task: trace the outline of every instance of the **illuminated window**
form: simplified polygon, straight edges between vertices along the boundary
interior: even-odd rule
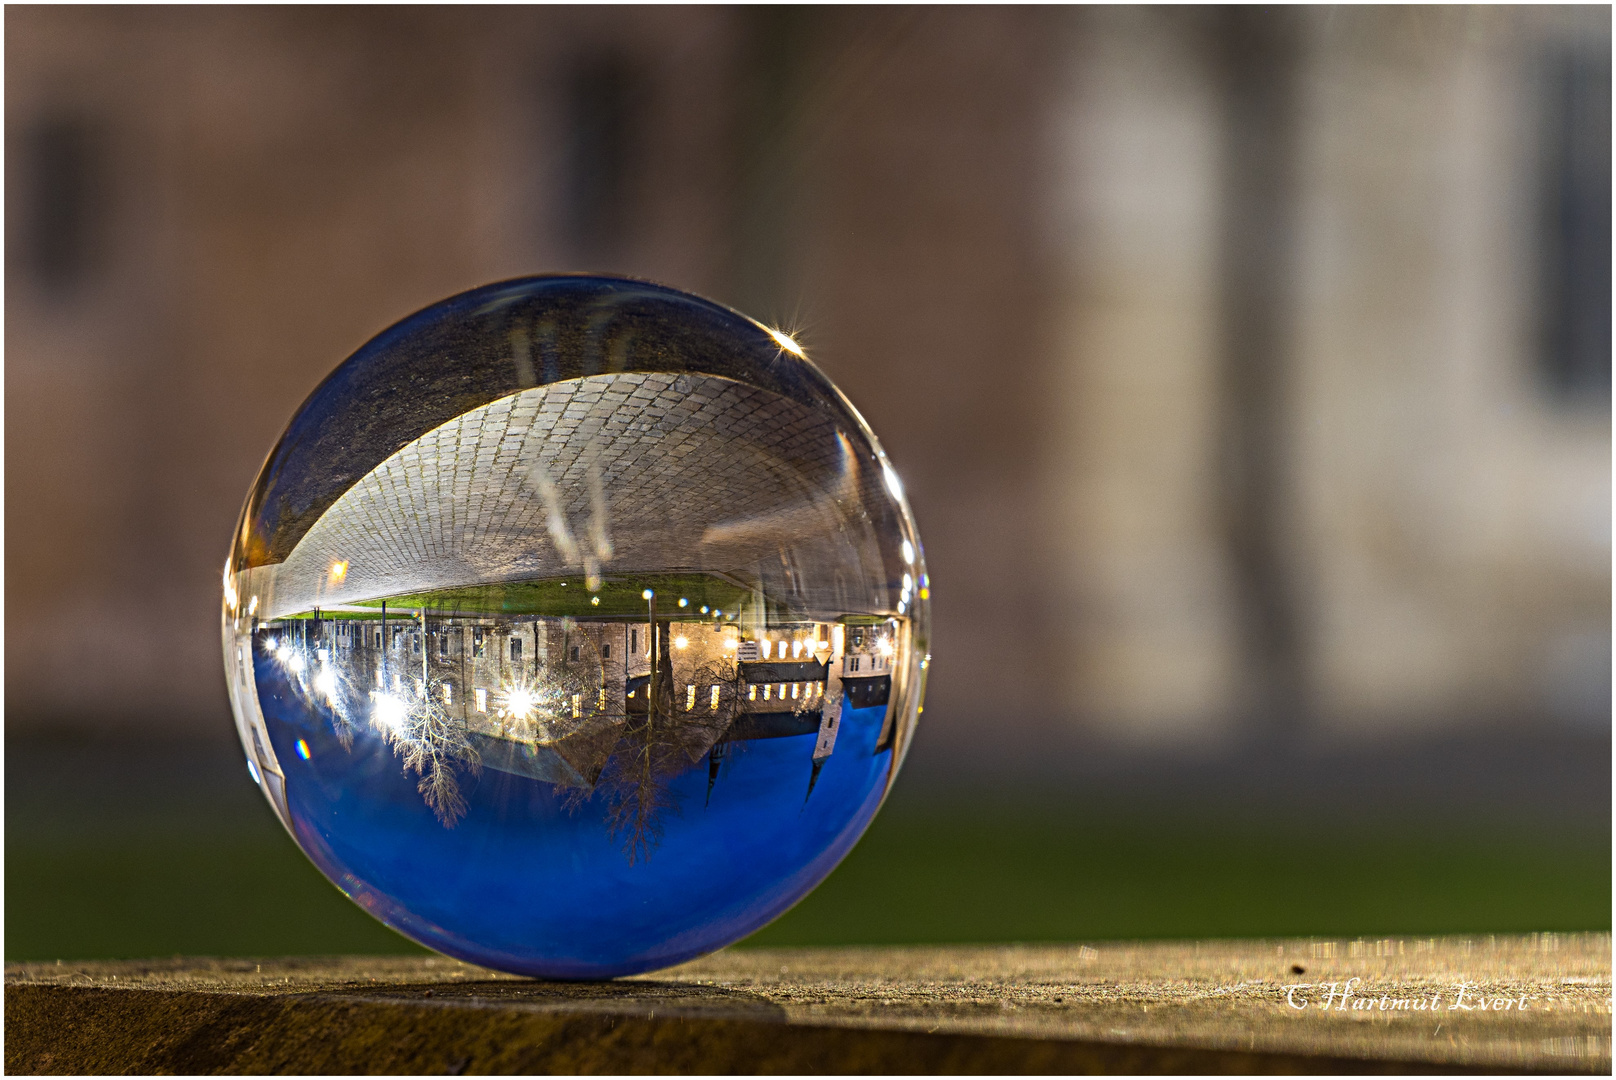
[[[757,697],[757,689],[756,685],[750,685],[748,688],[748,701],[755,701]]]
[[[710,708],[715,710],[718,708],[720,699],[720,685],[714,685],[711,687],[710,702]]]
[[[474,692],[475,707],[478,712],[487,713],[487,690],[483,688],[476,688]]]
[[[581,718],[581,694],[574,693],[571,697],[571,714],[573,718]]]
[[[450,683],[446,682],[442,684],[443,697],[445,705],[453,705],[453,688]]]
[[[695,707],[696,689],[694,683],[687,685],[687,692],[686,711],[693,711]]]

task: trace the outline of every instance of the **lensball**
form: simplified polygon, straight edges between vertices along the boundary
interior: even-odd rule
[[[543,978],[604,978],[666,967],[734,942],[777,917],[821,881],[862,835],[891,786],[914,731],[926,677],[929,585],[922,549],[898,476],[860,415],[789,336],[697,296],[636,280],[550,275],[494,284],[444,300],[386,329],[338,367],[297,411],[250,490],[224,571],[223,646],[231,702],[251,774],[298,845],[340,890],[387,925],[431,949],[486,967]]]

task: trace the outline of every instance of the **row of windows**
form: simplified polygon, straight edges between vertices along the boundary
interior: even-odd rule
[[[815,696],[822,697],[824,692],[824,682],[793,683],[781,683],[752,684],[748,688],[748,701],[786,700],[789,686],[789,698],[795,700],[801,698],[812,700]]]
[[[337,632],[338,641],[350,644],[368,643],[379,649],[383,646],[384,631],[379,628],[366,632],[340,626]],[[484,630],[474,629],[471,652],[472,658],[487,658],[487,645]],[[513,636],[509,640],[509,657],[512,662],[520,661],[524,654],[523,639]],[[451,632],[439,632],[436,636],[438,644],[438,654],[440,658],[449,658]],[[409,638],[411,652],[415,655],[420,655],[421,645],[419,634],[411,630]],[[396,628],[391,633],[392,648],[397,649],[401,647],[401,639],[405,632],[404,628]],[[581,661],[582,651],[581,646],[574,645],[567,650],[569,661],[576,662]],[[612,654],[610,642],[601,644],[601,659],[610,659]]]
[[[760,659],[770,660],[777,644],[780,660],[786,659],[788,642],[783,639],[777,642],[764,638],[755,643]],[[398,626],[391,631],[392,648],[400,648],[402,636],[408,631],[413,655],[421,655],[421,642],[419,633]],[[812,654],[825,643],[798,639],[789,642],[790,656],[795,659]],[[472,627],[471,657],[487,658],[486,631]],[[845,671],[881,670],[885,665],[880,658],[871,658],[868,665],[862,664],[859,657],[848,657]],[[510,662],[519,662],[524,656],[523,638],[514,635],[509,638],[508,650]],[[339,624],[336,632],[339,640],[353,643],[361,640],[360,635],[368,632]],[[449,658],[451,631],[439,631],[436,635],[439,658]],[[640,635],[637,627],[631,627],[629,631],[630,653],[639,653]],[[369,631],[369,643],[379,648],[383,646],[383,630],[379,627]],[[865,643],[866,635],[861,631],[853,631],[849,637],[849,644],[855,650]],[[582,647],[575,645],[567,649],[567,657],[572,662],[580,662],[582,655]],[[612,658],[611,643],[601,643],[600,653],[603,660]],[[753,658],[743,655],[742,660]]]

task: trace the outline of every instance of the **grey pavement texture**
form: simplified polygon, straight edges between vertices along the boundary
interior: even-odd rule
[[[1608,934],[1501,937],[1107,943],[1059,946],[728,951],[666,971],[607,983],[544,983],[504,976],[443,958],[376,958],[10,965],[6,974],[6,1069],[15,1072],[803,1072],[1437,1072],[1478,1071],[1609,1072],[1611,1065],[1611,940]],[[1399,1000],[1434,1005],[1418,1011],[1385,1006]],[[1375,1006],[1337,1008],[1344,999]]]
[[[846,576],[862,557],[885,583],[878,545],[861,510],[863,499],[885,499],[878,477],[829,417],[784,397],[728,379],[691,374],[625,373],[570,380],[524,391],[469,411],[402,447],[342,494],[307,532],[275,573],[261,618],[426,589],[579,572],[590,557],[607,573],[662,572],[674,567],[740,571],[765,558],[778,565],[781,546],[810,549]],[[339,579],[329,573],[338,562],[348,567]]]

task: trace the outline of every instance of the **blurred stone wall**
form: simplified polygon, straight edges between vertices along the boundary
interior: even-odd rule
[[[1057,730],[1194,747],[1253,730],[1377,737],[1439,725],[1609,723],[1610,417],[1607,325],[1604,384],[1550,385],[1541,349],[1545,129],[1557,114],[1543,73],[1568,55],[1609,59],[1609,9],[1311,9],[1272,17],[1163,9],[422,9],[14,8],[7,10],[6,698],[11,731],[56,724],[201,730],[226,724],[215,624],[225,542],[256,468],[302,397],[349,352],[393,320],[453,292],[502,277],[563,268],[627,272],[700,292],[792,329],[878,431],[908,485],[931,564],[936,627],[927,737],[961,755],[1035,745]]]

